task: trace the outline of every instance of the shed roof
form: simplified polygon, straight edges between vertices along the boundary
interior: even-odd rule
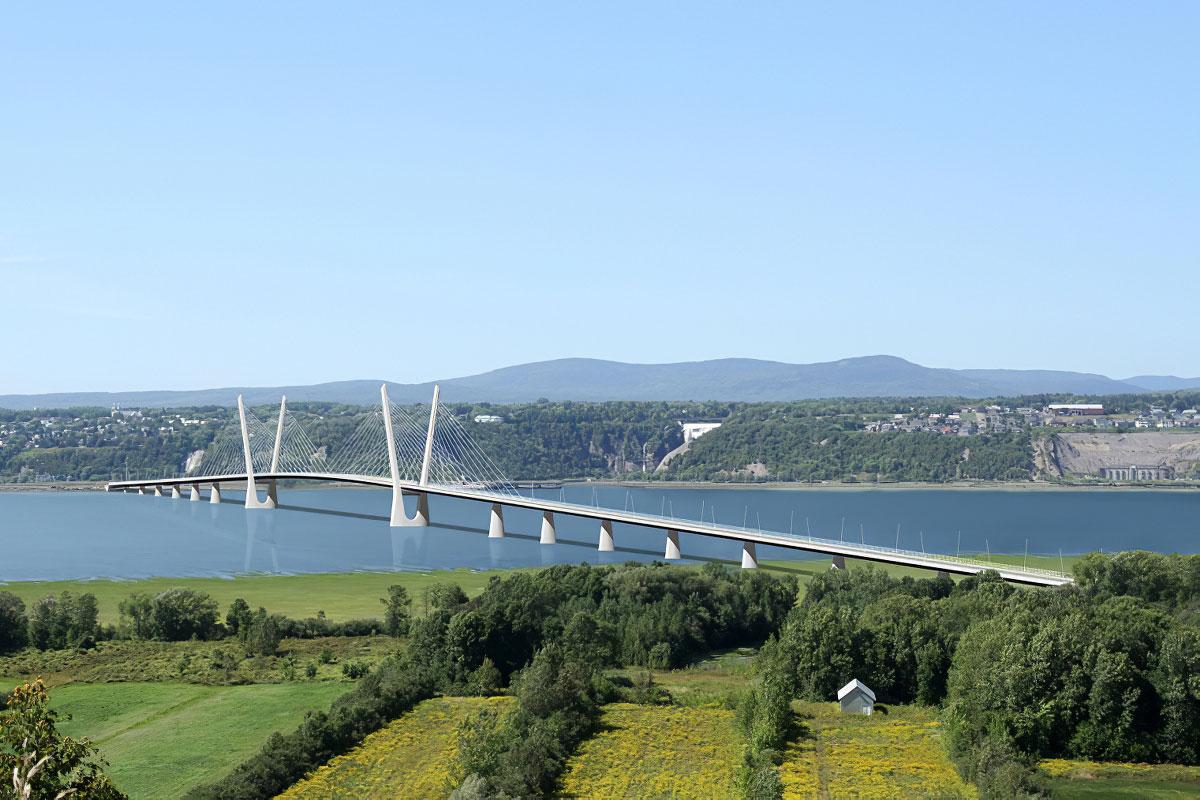
[[[874,692],[868,687],[856,678],[848,683],[838,691],[837,697],[839,701],[856,689],[862,691],[873,703],[876,699]]]

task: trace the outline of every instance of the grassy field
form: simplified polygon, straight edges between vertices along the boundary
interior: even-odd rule
[[[170,588],[186,588],[207,592],[218,601],[222,615],[235,598],[242,597],[252,607],[262,606],[272,612],[296,618],[312,617],[321,609],[330,620],[339,621],[360,618],[378,618],[382,616],[381,599],[390,585],[405,585],[414,600],[414,611],[420,612],[421,592],[433,583],[450,582],[460,585],[469,596],[479,595],[492,576],[510,574],[509,570],[471,571],[463,569],[425,572],[337,573],[282,575],[249,575],[232,578],[154,578],[131,581],[96,580],[83,581],[17,582],[0,585],[0,589],[18,595],[29,606],[39,598],[66,590],[77,594],[87,592],[97,596],[102,624],[116,624],[119,620],[118,603],[137,591],[154,594]]]
[[[414,600],[414,612],[421,613],[420,601],[422,590],[435,583],[448,582],[459,584],[470,597],[480,594],[492,577],[511,574],[514,570],[473,571],[462,569],[425,572],[329,573],[285,575],[247,575],[230,578],[152,578],[128,581],[101,580],[0,583],[0,590],[16,594],[29,606],[42,597],[64,591],[93,594],[97,597],[102,625],[119,623],[118,603],[136,592],[154,594],[170,588],[186,588],[206,592],[218,601],[222,615],[235,598],[242,597],[253,607],[263,606],[270,611],[296,618],[315,616],[320,609],[333,621],[382,617],[381,599],[392,584],[405,586]],[[762,561],[760,567],[781,574],[791,574],[806,583],[813,576],[829,569],[830,560],[822,558],[802,561]],[[894,576],[931,577],[928,571],[893,565],[878,565]],[[1060,563],[1058,557],[1030,555],[1028,565],[1057,570]],[[1022,564],[1024,556],[993,554],[996,563]],[[862,567],[871,562],[847,559],[848,568]],[[1069,572],[1076,558],[1066,556],[1062,561]],[[975,558],[987,559],[982,554],[970,554]]]
[[[635,705],[622,703],[605,706],[601,731],[583,744],[569,762],[563,778],[561,797],[600,800],[610,798],[672,798],[687,799],[727,798],[736,796],[733,779],[740,762],[742,746],[740,736],[735,729],[733,712],[721,709],[687,707]]]
[[[1054,797],[1069,800],[1087,800],[1118,797],[1143,798],[1147,800],[1172,800],[1176,798],[1200,796],[1200,767],[1127,763],[1102,763],[1078,760],[1053,759],[1042,762],[1040,766],[1051,779],[1051,787]]]
[[[947,756],[940,740],[940,729],[935,710],[916,706],[889,706],[886,714],[878,710],[871,716],[842,714],[835,703],[799,703],[795,706],[807,731],[787,748],[780,771],[785,787],[785,798],[835,797],[884,798],[903,796],[931,798],[973,798],[977,796],[974,787],[962,781]]]
[[[354,750],[333,760],[279,796],[280,800],[322,800],[326,798],[386,798],[403,797],[418,800],[447,797],[450,792],[450,769],[457,755],[457,730],[461,722],[487,707],[498,708],[510,707],[514,701],[509,697],[477,698],[446,697],[428,700],[385,728],[370,735]]]
[[[335,697],[348,690],[348,684],[328,682],[216,687],[173,683],[76,684],[51,691],[52,705],[74,717],[60,726],[65,734],[91,737],[111,764],[107,774],[132,798],[177,798],[196,785],[219,778],[237,764],[259,750],[271,732],[293,730],[308,710],[326,708]]]
[[[40,652],[30,648],[0,658],[0,687],[8,688],[20,681],[42,677],[50,688],[71,683],[138,682],[162,681],[213,684],[271,683],[296,679],[287,675],[289,662],[297,675],[303,675],[307,665],[312,664],[318,669],[314,680],[342,680],[342,665],[349,660],[373,665],[402,647],[404,640],[385,636],[369,637],[336,637],[282,640],[276,655],[247,657],[238,640],[169,642],[119,640],[102,642],[87,651],[63,650]],[[323,653],[330,660],[324,664],[321,659]]]

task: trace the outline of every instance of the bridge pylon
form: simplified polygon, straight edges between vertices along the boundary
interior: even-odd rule
[[[253,463],[252,454],[243,398],[240,394],[238,400],[238,406],[245,465],[246,483],[245,501],[244,505],[246,509],[272,509],[276,508],[275,492],[269,491],[266,501],[259,499]]]
[[[390,476],[392,484],[392,499],[389,522],[390,527],[417,527],[428,526],[430,517],[427,492],[417,492],[417,507],[414,515],[409,517],[404,506],[404,491],[401,484],[396,441],[389,397],[386,384],[381,384],[381,404],[387,441],[387,446]],[[434,430],[438,390],[435,384],[433,406],[431,413],[426,444],[421,485],[427,484],[429,458],[432,447],[432,439]]]

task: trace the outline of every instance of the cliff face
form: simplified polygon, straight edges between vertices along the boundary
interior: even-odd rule
[[[1145,432],[1141,433],[1097,433],[1063,433],[1050,438],[1047,448],[1046,466],[1039,462],[1038,469],[1051,476],[1056,465],[1065,476],[1094,476],[1104,467],[1155,466],[1171,466],[1180,477],[1192,474],[1200,465],[1200,433]]]

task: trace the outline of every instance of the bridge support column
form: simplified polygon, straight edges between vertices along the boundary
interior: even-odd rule
[[[667,535],[665,548],[664,559],[669,560],[677,560],[681,558],[678,536],[678,532],[673,530],[668,530]]]
[[[845,570],[846,568],[845,555],[835,555],[832,557],[830,569],[837,570]]]
[[[141,495],[145,495],[145,491],[144,487],[138,487],[137,494],[141,496]]]
[[[211,486],[209,502],[213,504],[218,504],[221,502],[220,485],[214,482]]]
[[[603,552],[613,552],[615,549],[612,531],[612,522],[609,520],[602,520],[599,537],[598,551]]]
[[[396,442],[394,433],[391,407],[385,383],[381,387],[381,407],[386,435],[390,474],[392,482],[392,502],[389,523],[391,527],[423,527],[429,525],[428,495],[424,492],[417,492],[417,510],[413,517],[408,517],[403,501],[404,493],[400,483]],[[427,444],[427,451],[432,445],[432,416],[431,418],[429,440]]]
[[[243,397],[239,394],[238,399],[239,417],[243,444],[246,479],[245,501],[244,505],[246,509],[275,509],[275,500],[269,493],[265,501],[259,499],[257,484],[255,478],[252,454],[244,406]]]
[[[491,503],[489,519],[489,538],[503,538],[505,534],[503,514],[503,508],[500,503]]]
[[[543,511],[540,533],[540,544],[557,544],[555,522],[553,511]]]
[[[192,483],[190,486],[190,501],[197,502],[201,501],[202,498],[200,490],[200,483]]]
[[[153,495],[156,497],[163,497],[163,494],[161,485],[155,485],[153,489]]]
[[[272,507],[277,507],[278,503],[278,496],[277,481],[272,479],[267,482],[267,495]]]
[[[754,569],[758,567],[758,563],[756,553],[756,543],[749,541],[743,542],[743,548],[741,562],[742,569]]]
[[[170,497],[173,499],[181,499],[182,495],[178,485],[172,485],[170,491]]]
[[[390,523],[391,527],[421,527],[428,526],[430,517],[428,502],[428,494],[424,492],[416,492],[417,508],[412,518],[408,516],[403,503],[403,491],[397,487],[393,491],[393,499]]]

